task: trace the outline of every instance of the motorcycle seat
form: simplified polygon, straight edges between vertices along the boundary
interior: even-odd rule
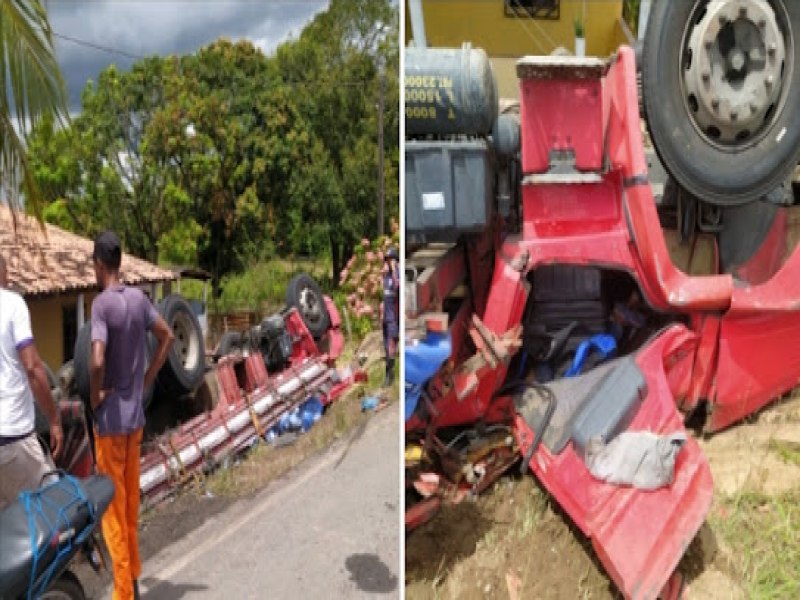
[[[94,475],[82,481],[66,476],[33,492],[23,494],[0,512],[0,599],[14,600],[28,593],[35,556],[38,555],[34,585],[41,585],[43,576],[54,560],[60,560],[53,572],[57,575],[79,549],[80,534],[90,527],[98,526],[100,517],[106,510],[114,494],[114,486],[110,479],[102,475]],[[74,546],[59,558],[58,553],[70,544]]]

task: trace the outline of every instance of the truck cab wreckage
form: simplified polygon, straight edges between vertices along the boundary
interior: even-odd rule
[[[408,48],[406,55],[406,203],[408,251],[406,265],[406,527],[409,531],[430,519],[442,503],[456,502],[489,486],[522,457],[522,470],[530,470],[591,543],[606,572],[626,598],[657,598],[676,593],[674,570],[707,516],[714,492],[710,468],[696,441],[684,429],[690,416],[710,434],[734,424],[797,386],[800,372],[800,254],[794,246],[795,192],[789,183],[781,203],[762,200],[763,190],[790,177],[800,155],[800,129],[796,117],[786,126],[780,107],[800,105],[796,46],[768,46],[784,62],[782,89],[772,98],[774,112],[752,136],[756,142],[776,133],[789,139],[789,146],[775,149],[776,170],[748,187],[737,181],[706,194],[711,185],[680,169],[665,133],[662,99],[653,99],[654,63],[670,27],[683,31],[677,54],[699,43],[715,57],[735,52],[718,23],[754,23],[763,30],[797,44],[800,10],[789,3],[745,2],[675,3],[656,3],[649,27],[693,6],[690,27],[657,25],[646,43],[643,65],[645,110],[656,150],[670,175],[662,198],[655,199],[644,146],[635,51],[625,46],[609,59],[554,56],[519,59],[520,107],[500,111],[490,64],[481,50]],[[593,468],[598,446],[609,447],[625,432],[663,438],[665,475],[656,486],[607,483]],[[698,139],[680,138],[690,159],[698,144],[710,145],[711,117],[688,102],[687,126]],[[706,155],[738,151],[716,139]],[[729,125],[736,97],[724,97]],[[760,232],[754,214],[770,216]],[[683,79],[701,78],[688,67]],[[704,100],[687,85],[695,102]]]

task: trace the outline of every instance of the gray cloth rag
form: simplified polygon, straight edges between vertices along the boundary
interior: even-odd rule
[[[585,463],[594,477],[612,484],[623,485],[631,485],[642,490],[653,490],[672,484],[676,457],[687,440],[685,432],[678,432],[663,436],[644,431],[621,433],[606,445],[601,438],[592,438],[586,448]]]

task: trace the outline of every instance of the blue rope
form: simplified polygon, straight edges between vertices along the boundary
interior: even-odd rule
[[[23,492],[20,496],[24,506],[28,521],[29,535],[33,558],[31,573],[29,580],[29,586],[27,596],[28,600],[31,600],[35,574],[37,570],[39,555],[36,548],[36,542],[35,538],[36,528],[36,524],[34,515],[31,509],[31,501],[32,495],[28,492]]]
[[[83,544],[96,526],[97,518],[94,506],[88,500],[76,479],[64,473],[62,478],[40,490],[22,492],[19,497],[23,503],[27,516],[32,554],[33,558],[27,599],[32,600],[41,596],[50,584],[57,567],[74,552],[74,547]],[[60,531],[68,531],[72,528],[67,517],[67,510],[79,503],[85,504],[89,513],[89,520],[86,526],[76,535],[70,537],[57,551],[55,556],[46,570],[39,585],[35,585],[37,571],[40,560],[49,547],[59,543],[56,537]],[[60,486],[66,488],[68,484],[72,489],[73,496],[65,503],[60,505],[44,496],[45,492],[54,486]],[[41,551],[36,547],[37,517],[47,526],[48,543]],[[49,519],[45,507],[55,514],[54,523]]]

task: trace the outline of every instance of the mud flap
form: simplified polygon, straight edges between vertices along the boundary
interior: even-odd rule
[[[712,500],[713,486],[710,469],[696,441],[690,437],[676,462],[674,480],[671,486],[652,491],[643,491],[628,487],[610,485],[594,479],[570,442],[557,454],[544,443],[537,449],[529,465],[536,477],[567,513],[581,531],[590,538],[597,555],[610,577],[627,598],[644,599],[657,598],[677,566],[684,553],[704,521]],[[636,354],[635,361],[645,378],[647,392],[628,429],[633,431],[644,430],[665,434],[683,431],[682,421],[669,387],[664,365],[675,359],[674,350],[694,335],[681,325],[669,327]],[[519,410],[514,429],[520,451],[524,457],[536,433]]]

